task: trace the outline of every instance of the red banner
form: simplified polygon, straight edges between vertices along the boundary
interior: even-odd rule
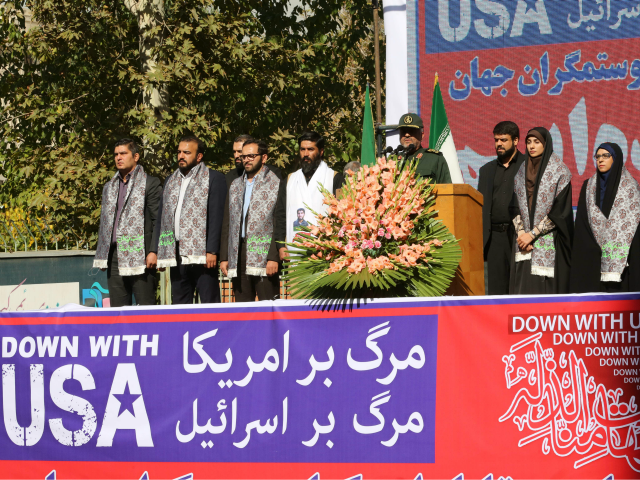
[[[640,182],[640,126],[636,113],[640,104],[640,6],[636,12],[636,2],[589,0],[490,1],[448,0],[416,0],[418,18],[415,24],[415,61],[419,67],[414,79],[409,71],[410,96],[417,95],[419,112],[426,121],[430,113],[434,78],[438,74],[448,118],[465,182],[477,187],[479,167],[495,157],[492,129],[499,121],[510,120],[517,123],[522,137],[533,127],[542,126],[551,131],[555,150],[572,172],[573,202],[576,206],[582,183],[595,173],[594,153],[598,145],[606,141],[618,143],[623,151],[625,167]],[[518,148],[525,153],[522,142]]]
[[[200,306],[184,309],[161,307],[141,309],[78,310],[1,314],[4,428],[0,429],[0,478],[170,478],[303,479],[528,478],[605,479],[638,478],[640,467],[640,294],[621,295],[534,297],[487,299],[406,299],[360,303],[342,311],[288,300],[265,305]],[[94,401],[99,430],[87,444],[47,450],[45,442],[55,442],[47,425],[40,441],[31,446],[14,446],[6,429],[12,417],[7,407],[11,397],[5,379],[18,362],[43,363],[46,378],[48,358],[40,358],[36,347],[30,350],[28,337],[37,339],[38,329],[55,325],[59,336],[84,328],[125,328],[151,339],[154,330],[161,332],[156,343],[158,358],[169,363],[155,377],[165,392],[154,400],[167,405],[180,404],[181,427],[163,414],[159,420],[152,410],[153,395],[143,372],[157,357],[138,357],[135,343],[132,356],[118,361],[136,365],[155,446],[136,446],[135,435],[112,434],[113,448],[126,446],[133,458],[154,458],[152,449],[174,445],[164,458],[183,455],[184,461],[118,461],[115,450],[95,444],[105,412]],[[224,341],[223,333],[235,328],[240,334],[230,344],[237,362],[244,362],[240,340],[246,342],[255,331],[267,348],[270,341],[282,355],[282,335],[257,333],[286,328],[291,378],[303,378],[309,371],[308,355],[312,352],[319,363],[327,360],[327,344],[312,344],[347,328],[331,341],[336,362],[326,374],[334,383],[331,389],[321,383],[325,376],[317,366],[317,395],[339,392],[341,378],[351,371],[343,404],[354,405],[353,411],[335,415],[336,431],[315,446],[324,448],[313,462],[278,448],[278,442],[292,441],[288,450],[306,452],[314,416],[318,424],[327,425],[326,414],[296,415],[294,394],[289,394],[288,438],[278,430],[273,436],[252,437],[244,457],[236,459],[234,447],[246,435],[242,416],[234,438],[215,437],[211,445],[190,450],[175,439],[177,428],[183,437],[191,422],[191,392],[173,387],[172,363],[183,369],[182,337],[175,335],[176,348],[168,348],[163,332],[168,328],[180,328],[181,322],[193,332],[218,328],[217,341]],[[437,334],[434,407],[423,385],[399,384],[428,366],[434,348],[427,339]],[[200,409],[209,408],[212,424],[220,424],[214,405],[229,386],[218,386],[214,373],[203,373],[197,388],[210,388],[210,397],[200,396]],[[79,334],[78,358],[60,359],[61,363],[82,363],[96,374],[90,358],[83,359],[83,335]],[[351,462],[348,456],[367,458],[362,445],[383,449],[385,457]],[[214,351],[203,342],[217,366],[225,360],[226,342]],[[96,376],[95,386],[105,398],[114,372],[106,381]],[[377,390],[392,397],[388,403],[368,406]],[[188,461],[191,451],[209,454],[208,461]],[[30,419],[18,407],[17,423],[28,428]],[[378,431],[355,428],[354,411],[360,425],[382,425]],[[417,321],[437,323],[437,331],[415,327]],[[287,461],[264,461],[265,448],[274,449],[272,458]],[[72,379],[65,389],[84,395]],[[411,411],[421,412],[421,421],[407,421]],[[257,369],[253,380],[275,374]],[[409,347],[413,342],[424,350],[421,358]],[[17,397],[29,412],[29,396]],[[194,357],[189,358],[190,369],[200,370]],[[327,397],[316,405],[330,405],[334,397]],[[425,450],[409,453],[417,441]],[[119,354],[124,357],[130,353],[123,342]],[[430,411],[436,428],[429,434]],[[395,382],[388,387],[375,376]],[[293,381],[287,389],[304,389]],[[47,422],[58,412],[46,411]],[[256,363],[265,355],[250,354]],[[64,348],[73,352],[71,339]],[[53,388],[46,379],[44,392]],[[298,426],[303,434],[294,439]],[[417,453],[424,461],[411,460]],[[398,376],[389,375],[392,365]]]

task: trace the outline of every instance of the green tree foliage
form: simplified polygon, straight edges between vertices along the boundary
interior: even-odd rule
[[[0,188],[0,205],[24,208],[58,228],[71,230],[85,246],[94,247],[97,235],[102,187],[114,172],[112,156],[113,141],[127,135],[141,140],[145,144],[145,169],[164,178],[175,166],[177,139],[185,133],[195,133],[208,144],[207,160],[212,167],[224,170],[231,166],[230,143],[239,133],[249,133],[271,143],[271,161],[291,172],[296,167],[297,133],[312,128],[328,136],[328,146],[325,155],[330,163],[343,164],[358,157],[366,76],[372,76],[371,9],[365,0],[303,0],[292,4],[273,0],[34,0],[25,2],[32,13],[35,27],[27,30],[21,3],[0,2],[0,173],[8,179]]]

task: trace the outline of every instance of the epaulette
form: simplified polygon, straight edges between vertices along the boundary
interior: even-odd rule
[[[436,154],[440,154],[441,152],[437,150],[429,148],[430,149],[427,149],[428,152]]]

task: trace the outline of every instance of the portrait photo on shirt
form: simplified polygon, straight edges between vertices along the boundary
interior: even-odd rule
[[[305,220],[304,219],[306,212],[304,208],[301,207],[297,209],[297,217],[295,221],[293,223],[294,231],[298,231],[302,230],[302,227],[308,227],[309,223]]]

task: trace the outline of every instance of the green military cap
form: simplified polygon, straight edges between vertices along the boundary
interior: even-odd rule
[[[414,113],[407,113],[402,116],[399,121],[398,128],[424,128],[423,122],[419,115]]]

